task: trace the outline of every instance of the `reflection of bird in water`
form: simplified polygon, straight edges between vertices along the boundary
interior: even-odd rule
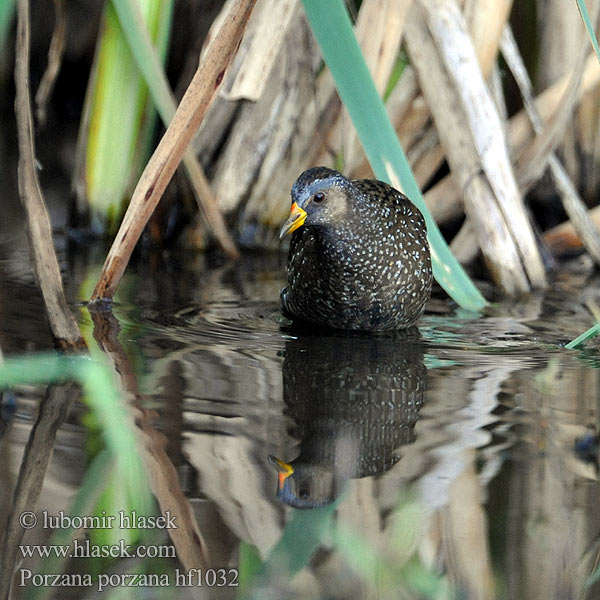
[[[599,470],[599,444],[600,438],[598,431],[594,425],[587,425],[585,433],[581,436],[576,438],[574,442],[574,450],[577,457],[584,462],[593,465],[597,475]]]
[[[302,173],[292,188],[292,208],[290,216],[281,229],[281,237],[293,231],[288,260],[288,286],[281,291],[281,307],[285,315],[336,329],[379,331],[405,328],[414,324],[422,312],[432,288],[432,272],[425,220],[408,198],[384,182],[372,180],[349,181],[338,172],[324,167],[316,167]]]
[[[10,423],[14,417],[16,410],[16,399],[13,393],[8,390],[0,391],[0,439],[3,437]]]
[[[289,463],[270,457],[279,472],[278,498],[298,508],[323,506],[331,502],[341,493],[344,483],[350,478],[359,478],[384,472],[400,459],[399,447],[414,441],[414,428],[423,399],[426,380],[422,343],[415,328],[385,337],[338,333],[326,336],[306,334],[286,342],[283,370],[284,397],[287,412],[295,422],[291,435],[300,440],[300,454]]]

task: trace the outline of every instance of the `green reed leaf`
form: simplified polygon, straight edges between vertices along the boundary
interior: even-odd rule
[[[119,20],[120,25],[137,67],[140,71],[148,87],[154,103],[166,127],[172,119],[176,109],[176,103],[171,91],[161,62],[164,58],[164,47],[161,55],[161,45],[167,40],[159,40],[155,49],[141,16],[136,0],[111,0]]]
[[[590,328],[586,331],[564,346],[567,349],[574,349],[578,347],[583,344],[587,340],[600,334],[600,322]]]
[[[112,374],[107,366],[86,356],[61,356],[57,354],[42,354],[33,356],[6,358],[0,366],[0,389],[12,387],[19,384],[47,384],[73,380],[79,381],[83,387],[86,401],[94,412],[102,429],[107,448],[116,460],[116,467],[131,496],[141,498],[140,503],[151,506],[151,497],[137,447],[135,433],[131,427],[127,427],[127,413],[115,384]]]
[[[583,20],[588,34],[599,61],[600,61],[600,49],[593,25],[586,5],[585,0],[577,0],[577,3],[582,19]]]
[[[121,27],[115,6],[122,2],[106,3],[101,27],[96,59],[88,97],[90,114],[85,153],[85,189],[90,208],[93,226],[96,230],[114,232],[124,211],[126,197],[130,188],[135,182],[150,153],[155,114],[152,103],[148,102],[148,89],[135,61],[128,42]],[[159,55],[164,58],[169,35],[173,0],[138,0],[136,7],[143,27],[147,28],[150,37],[157,46]]]
[[[0,0],[0,51],[4,50],[4,46],[7,34],[12,22],[14,16],[15,0]]]

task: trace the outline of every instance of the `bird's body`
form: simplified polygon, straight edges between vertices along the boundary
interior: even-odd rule
[[[387,184],[372,180],[349,181],[336,171],[321,166],[303,172],[292,189],[292,215],[282,230],[282,235],[293,230],[288,260],[288,286],[281,291],[281,308],[286,315],[338,329],[365,330],[392,330],[411,326],[418,319],[431,292],[432,278],[429,248],[424,218],[408,198]]]

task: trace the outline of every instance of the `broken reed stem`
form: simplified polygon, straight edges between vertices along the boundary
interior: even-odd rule
[[[558,192],[561,197],[564,207],[575,229],[583,241],[586,248],[597,264],[600,264],[600,235],[591,218],[584,203],[565,169],[553,150],[550,150],[545,161]],[[536,136],[541,136],[545,131],[533,97],[533,89],[510,26],[508,24],[503,32],[502,45],[502,51],[506,62],[514,77],[522,96],[526,113],[529,117]],[[575,70],[576,75],[566,93],[571,96],[578,92],[579,86],[583,71],[585,52],[582,56]],[[572,98],[571,107],[575,104],[577,98]],[[577,90],[572,89],[577,81]]]
[[[177,110],[177,104],[152,42],[140,10],[134,2],[115,2],[114,6],[124,34],[128,41],[138,67],[144,76],[152,98],[165,127],[169,126]],[[217,201],[200,163],[191,147],[185,153],[183,160],[200,213],[223,250],[232,258],[239,258],[239,253],[228,231]],[[137,27],[131,27],[134,22]]]
[[[454,3],[435,0],[434,8],[422,1],[413,4],[410,16],[411,21],[405,32],[407,47],[413,67],[416,71],[422,93],[429,107],[454,178],[462,192],[466,209],[494,282],[509,296],[529,291],[529,284],[517,245],[500,205],[503,199],[497,192],[500,182],[506,182],[512,175],[506,161],[499,165],[490,162],[506,158],[506,151],[498,117],[483,82],[472,46],[467,40]],[[459,65],[445,65],[440,48],[445,49],[440,40],[434,38],[435,27],[429,28],[433,10],[438,11],[437,15],[445,17],[444,22],[454,21],[455,51],[448,58],[457,59],[458,45],[462,45],[460,55],[466,59]],[[442,32],[438,21],[436,35],[450,35],[450,26],[444,27]],[[492,180],[495,176],[499,180],[493,188]]]
[[[461,216],[464,212],[463,200],[458,191],[451,175],[447,175],[425,193],[425,200],[438,225],[443,225],[452,219]],[[534,142],[536,133],[525,108],[508,120],[507,135],[511,152],[511,156],[521,153]],[[540,118],[542,129],[551,121],[553,114],[559,106],[571,79],[570,73],[532,99],[533,104]],[[578,102],[593,93],[600,83],[600,67],[595,56],[589,55],[583,73],[581,85],[578,94]]]
[[[432,2],[422,1],[422,5],[427,7],[426,16],[427,24],[440,51],[440,56],[451,79],[464,110],[466,120],[473,137],[473,145],[486,180],[509,232],[519,253],[521,264],[533,288],[544,288],[547,284],[545,271],[514,175],[500,118],[484,81],[477,67],[469,69],[469,63],[473,64],[471,40],[464,28],[462,17],[455,0],[436,0]]]
[[[95,302],[112,299],[139,237],[182,158],[190,141],[197,130],[211,102],[223,79],[225,71],[236,51],[256,0],[240,0],[233,5],[222,26],[217,37],[213,40],[184,95],[172,121],[143,172],[134,191],[130,204],[105,262],[98,282],[92,295],[91,302]]]
[[[63,351],[82,351],[86,346],[76,321],[68,306],[65,296],[61,275],[53,243],[51,225],[37,176],[35,164],[35,152],[33,126],[29,87],[29,47],[30,43],[29,8],[29,0],[19,0],[18,4],[15,67],[15,78],[16,90],[15,109],[17,124],[19,155],[18,177],[20,198],[26,215],[33,260],[38,281],[43,297],[48,319],[55,343]]]

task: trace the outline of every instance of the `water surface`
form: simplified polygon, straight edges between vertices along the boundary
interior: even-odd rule
[[[598,295],[600,281],[583,268],[561,272],[551,290],[493,306],[484,317],[461,313],[440,293],[431,302],[415,334],[371,335],[315,332],[293,326],[278,313],[278,292],[284,282],[285,262],[281,256],[249,254],[236,264],[222,264],[208,256],[185,253],[145,256],[127,271],[113,311],[120,328],[119,341],[134,373],[142,408],[149,409],[153,426],[164,434],[165,451],[191,504],[213,568],[239,568],[254,575],[244,593],[255,598],[504,598],[509,599],[596,598],[600,588],[589,584],[599,553],[597,430],[599,393],[597,351],[566,351],[561,346],[594,322],[584,302]],[[0,345],[5,357],[51,349],[51,342],[29,265],[25,239],[18,236],[0,244]],[[36,506],[29,509],[39,514],[69,512],[89,462],[93,439],[88,410],[76,397],[63,416]],[[4,398],[0,434],[2,515],[9,513],[24,448],[51,388],[22,385]],[[91,316],[78,302],[88,297],[98,273],[103,250],[69,252],[66,242],[60,254],[69,297],[91,342]],[[181,586],[174,589],[119,588],[131,597],[243,597],[239,587]],[[47,543],[52,532],[38,528],[27,531],[23,544]],[[47,597],[79,597],[91,591],[45,587]],[[102,566],[112,574],[146,567],[140,561]],[[30,597],[33,587],[13,587],[13,598]],[[29,558],[16,565],[36,573],[40,562]],[[74,559],[64,569],[85,569]],[[179,564],[170,563],[171,584]]]

